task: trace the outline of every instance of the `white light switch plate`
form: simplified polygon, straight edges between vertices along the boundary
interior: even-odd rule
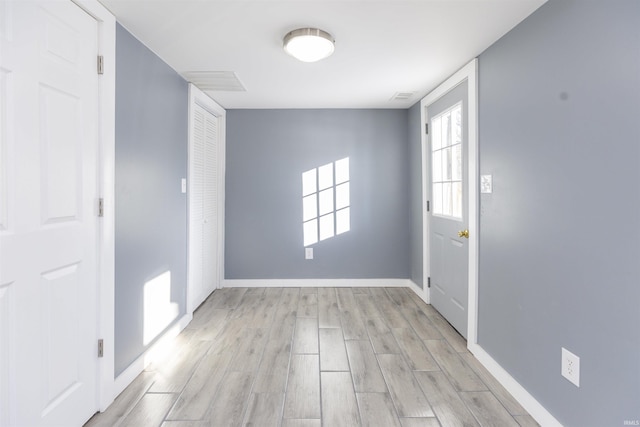
[[[181,191],[182,193],[186,193],[187,191],[187,183],[186,178],[182,178],[181,181]]]
[[[306,260],[310,260],[313,259],[313,248],[305,248],[305,258]]]
[[[480,178],[481,189],[481,193],[488,194],[492,193],[492,175],[481,175]]]

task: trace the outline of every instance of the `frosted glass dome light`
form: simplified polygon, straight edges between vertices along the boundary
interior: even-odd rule
[[[312,28],[300,28],[292,31],[285,35],[283,46],[285,51],[292,56],[303,62],[315,62],[330,56],[334,51],[335,45],[335,41],[331,35],[323,30]]]

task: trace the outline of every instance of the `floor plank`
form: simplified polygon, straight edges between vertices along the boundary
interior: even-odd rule
[[[445,340],[427,340],[425,343],[427,348],[439,365],[457,391],[483,391],[488,389],[481,380],[475,373],[462,359]]]
[[[282,427],[321,427],[321,419],[283,419]]]
[[[383,314],[376,305],[372,296],[368,294],[354,294],[355,299],[358,306],[362,314],[364,320],[375,318],[382,318]]]
[[[409,327],[409,324],[400,311],[398,306],[391,300],[383,288],[372,288],[370,292],[376,305],[382,313],[386,322],[390,328],[404,328]]]
[[[435,417],[429,418],[400,418],[401,423],[402,427],[441,427],[441,425]],[[442,427],[448,427],[447,425]]]
[[[377,354],[400,353],[401,351],[390,329],[381,318],[371,318],[366,321],[366,328],[375,353]]]
[[[349,372],[321,372],[322,419],[322,425],[328,427],[341,426],[356,426],[360,425],[360,420],[356,398]]]
[[[434,413],[412,372],[402,356],[397,354],[378,354],[377,356],[383,376],[387,384],[397,412],[400,417],[433,417]]]
[[[498,399],[511,415],[526,415],[527,412],[508,392],[480,363],[471,353],[461,354],[461,356],[464,360],[480,378],[489,389]]]
[[[279,427],[281,422],[281,417],[284,398],[284,393],[252,393],[249,402],[243,426],[250,427]]]
[[[124,419],[121,425],[123,427],[156,426],[161,424],[176,398],[176,394],[170,393],[147,393],[142,398],[128,415]]]
[[[436,371],[440,369],[438,365],[426,348],[423,343],[412,329],[408,328],[399,328],[391,330],[395,337],[401,351],[412,370]]]
[[[356,392],[387,392],[388,390],[380,369],[372,347],[368,340],[352,340],[346,342],[347,351],[351,369],[354,386]]]
[[[246,407],[253,379],[253,374],[246,372],[228,372],[220,384],[218,391],[215,395],[209,414],[209,421],[211,426],[228,427],[241,425]]]
[[[497,399],[491,392],[486,391],[484,392],[467,392],[459,393],[462,399],[473,413],[482,426],[497,426],[504,427],[519,426],[515,420],[500,403]]]
[[[335,288],[319,288],[318,292],[319,328],[341,328],[342,326]]]
[[[265,347],[267,339],[267,331],[263,329],[244,328],[241,332],[242,336],[240,346],[235,355],[228,369],[231,371],[256,372]]]
[[[208,350],[211,345],[210,341],[195,341],[183,351],[176,353],[176,357],[168,363],[157,366],[156,374],[154,378],[154,382],[149,391],[153,393],[173,393],[182,391],[193,372]]]
[[[318,335],[317,318],[309,318],[297,317],[293,343],[293,354],[318,354]]]
[[[321,415],[320,404],[320,387],[319,364],[319,355],[313,355],[305,354],[303,355],[292,355],[291,359],[287,389],[284,408],[284,418],[294,418],[299,419],[312,418],[316,418],[320,419]]]
[[[341,318],[341,323],[345,340],[366,339],[367,334],[361,314],[358,308],[353,294],[351,288],[338,288],[336,292]]]
[[[472,413],[466,407],[461,398],[442,372],[423,372],[415,372],[415,376],[428,399],[439,421],[444,425],[454,427],[459,426],[469,427],[478,425]]]
[[[388,393],[357,393],[356,395],[360,411],[362,423],[362,427],[401,427],[400,423],[390,396]]]
[[[452,347],[455,351],[459,353],[463,353],[467,352],[467,342],[441,315],[437,315],[429,317],[432,323],[444,338]]]
[[[213,296],[214,300],[213,307],[216,308],[230,309],[234,309],[238,306],[244,295],[247,292],[248,288],[222,288],[214,291]]]
[[[306,292],[302,292],[300,297],[299,302],[297,313],[298,317],[318,317],[318,297],[316,292],[312,293]]]
[[[203,420],[206,416],[208,410],[211,404],[211,398],[216,392],[226,372],[228,366],[232,359],[234,353],[228,352],[218,354],[212,353],[208,354],[194,372],[192,377],[178,398],[174,406],[167,417],[170,420]]]
[[[349,364],[342,332],[342,329],[331,328],[327,329],[323,328],[319,330],[320,362],[320,367],[321,371],[349,371]]]
[[[540,427],[540,425],[536,422],[534,418],[529,415],[516,415],[514,417],[517,423],[522,427]]]

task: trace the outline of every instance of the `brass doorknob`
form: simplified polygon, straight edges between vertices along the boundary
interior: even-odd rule
[[[468,239],[469,237],[469,230],[467,229],[463,230],[458,232],[458,237],[463,237]]]

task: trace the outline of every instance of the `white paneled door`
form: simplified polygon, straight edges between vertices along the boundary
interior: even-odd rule
[[[466,339],[468,323],[468,267],[469,263],[468,170],[468,114],[467,99],[468,83],[464,81],[427,107],[429,122],[429,142],[428,157],[431,161],[427,184],[431,194],[431,203],[429,215],[429,230],[431,286],[431,303]]]
[[[96,67],[98,26],[95,20],[70,1],[0,1],[0,167],[0,426],[80,426],[97,411],[97,271],[98,77]]]
[[[219,203],[219,149],[221,131],[220,126],[220,118],[196,101],[191,105],[191,130],[189,179],[190,183],[189,190],[189,296],[190,306],[192,310],[198,307],[210,293],[218,287],[219,277],[219,215],[218,211]]]

